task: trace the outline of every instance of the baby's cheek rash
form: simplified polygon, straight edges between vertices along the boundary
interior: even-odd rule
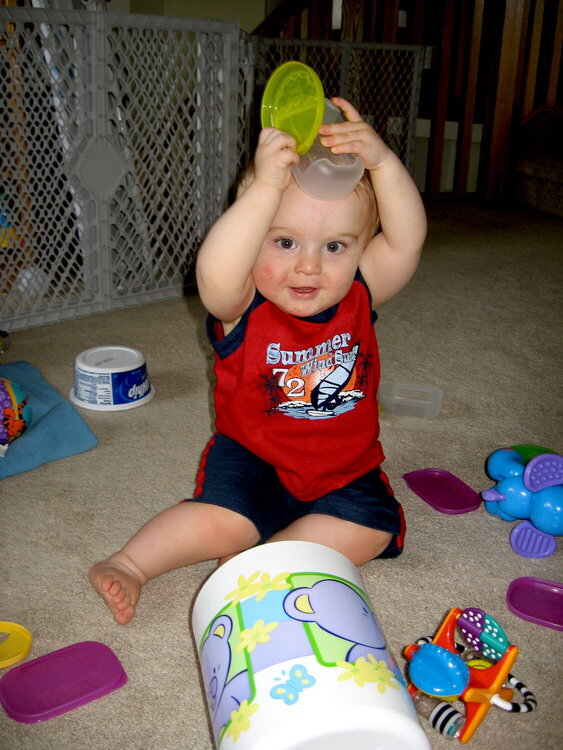
[[[267,265],[261,265],[257,272],[255,275],[256,279],[259,280],[261,279],[266,281],[272,279],[274,275],[271,266]]]

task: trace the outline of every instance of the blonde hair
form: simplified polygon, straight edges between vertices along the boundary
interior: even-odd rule
[[[246,190],[254,179],[254,162],[252,161],[247,164],[247,165],[242,171],[239,176],[236,182],[235,187],[235,198],[238,199]]]
[[[377,204],[377,200],[369,172],[368,170],[365,170],[361,178],[354,189],[354,191],[360,200],[365,203],[368,213],[368,217],[371,217],[371,225],[369,228],[369,238],[373,237],[378,232],[380,225],[380,221]]]
[[[369,229],[369,238],[375,235],[379,229],[380,223],[375,193],[369,173],[366,169],[355,187],[353,192],[357,195],[360,201],[365,203],[367,211],[367,216],[372,218],[372,223]],[[244,193],[254,179],[254,163],[252,160],[243,170],[240,175],[236,185],[235,195],[237,200]]]

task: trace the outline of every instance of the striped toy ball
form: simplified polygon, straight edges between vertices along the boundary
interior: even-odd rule
[[[32,416],[32,412],[28,397],[19,385],[7,379],[0,377],[0,445],[5,445],[21,435],[30,425]]]

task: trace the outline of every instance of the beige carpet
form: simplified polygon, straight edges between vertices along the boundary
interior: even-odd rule
[[[387,456],[386,469],[405,510],[409,528],[405,553],[397,561],[371,562],[362,569],[365,586],[395,655],[419,636],[432,633],[449,607],[476,605],[498,619],[521,653],[512,672],[535,692],[540,706],[534,714],[512,716],[494,707],[469,745],[475,750],[555,750],[563,746],[561,680],[563,633],[521,620],[506,609],[505,594],[510,581],[522,575],[563,581],[563,541],[554,556],[535,561],[514,554],[508,542],[511,525],[493,518],[482,508],[466,515],[449,516],[433,510],[407,488],[401,474],[426,467],[445,468],[479,491],[491,485],[484,472],[484,460],[495,448],[528,442],[563,450],[561,426],[562,219],[525,211],[450,205],[431,208],[429,240],[418,274],[401,295],[381,309],[377,328],[382,349],[383,380],[435,385],[446,391],[441,415],[433,421],[381,414],[382,437]],[[35,636],[30,659],[82,640],[101,641],[114,649],[130,678],[125,687],[91,704],[44,723],[28,725],[15,722],[0,711],[0,747],[9,750],[208,750],[212,747],[190,625],[190,609],[197,590],[215,567],[212,561],[166,575],[146,586],[136,618],[125,629],[115,624],[87,580],[88,565],[118,548],[146,519],[192,492],[195,469],[212,424],[209,394],[210,355],[203,334],[203,312],[197,298],[179,299],[14,333],[4,361],[28,360],[65,396],[71,389],[74,359],[84,348],[118,343],[139,348],[146,357],[157,396],[140,408],[114,413],[80,412],[101,442],[91,451],[0,481],[0,619],[23,623]],[[429,730],[433,748],[455,747]]]

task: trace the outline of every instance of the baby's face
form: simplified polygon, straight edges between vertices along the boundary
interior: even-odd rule
[[[327,309],[341,300],[351,287],[361,256],[369,238],[368,207],[355,192],[342,201],[319,201],[309,197],[293,181],[284,193],[280,207],[261,249],[253,270],[253,279],[260,293],[287,313],[300,317],[309,317]]]

